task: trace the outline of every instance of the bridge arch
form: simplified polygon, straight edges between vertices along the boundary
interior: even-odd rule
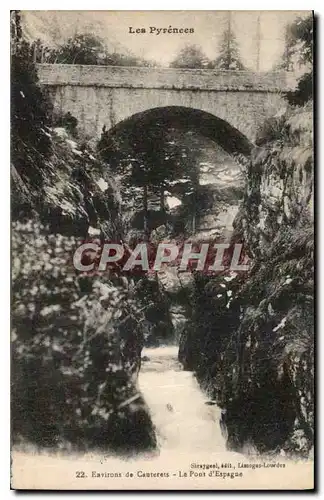
[[[198,109],[181,106],[163,106],[150,109],[134,114],[127,118],[122,120],[107,131],[109,137],[128,135],[126,134],[135,130],[139,134],[151,125],[156,124],[162,127],[168,127],[179,128],[185,132],[190,131],[194,131],[211,140],[229,154],[233,156],[242,155],[245,157],[249,157],[254,144],[241,132],[226,121],[211,113]]]
[[[244,181],[240,163],[249,158],[253,147],[252,142],[241,132],[224,120],[208,112],[197,109],[180,106],[166,106],[146,110],[132,115],[104,132],[104,137],[98,146],[106,149],[107,161],[113,169],[124,161],[129,165],[129,158],[135,158],[144,153],[145,161],[154,166],[156,159],[159,164],[159,153],[164,153],[165,149],[159,147],[159,136],[155,133],[161,134],[163,146],[165,140],[164,131],[171,130],[171,135],[179,146],[174,146],[181,149],[182,133],[193,132],[183,141],[188,152],[189,164],[184,158],[179,178],[177,167],[175,177],[171,175],[172,189],[167,182],[168,187],[162,182],[163,199],[166,190],[167,203],[169,197],[177,199],[183,207],[171,213],[170,218],[176,226],[182,227],[177,218],[181,221],[187,217],[191,217],[190,223],[193,233],[212,230],[218,231],[222,226],[222,232],[230,226],[236,212]],[[148,226],[152,229],[165,223],[169,216],[161,207],[161,198],[154,196],[156,189],[151,189],[154,183],[148,182],[147,186],[155,207],[146,212],[149,216]],[[144,211],[135,214],[134,225],[137,229],[144,229]],[[204,153],[200,152],[199,140],[209,149],[213,151],[212,156],[207,156],[209,164],[202,162]],[[170,163],[165,165],[166,172],[175,166],[170,159]],[[115,167],[112,159],[115,150],[117,153]],[[198,153],[193,165],[192,160],[195,156],[194,150]],[[226,170],[225,180],[220,178]],[[208,173],[203,171],[207,164]],[[157,182],[160,177],[157,171]],[[155,130],[151,136],[151,129]],[[187,175],[191,178],[190,184]],[[186,183],[183,177],[187,177]]]

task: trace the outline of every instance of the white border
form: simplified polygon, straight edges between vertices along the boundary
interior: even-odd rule
[[[10,267],[9,258],[9,219],[10,215],[9,206],[9,165],[10,161],[9,148],[9,104],[10,100],[9,83],[9,9],[16,8],[23,10],[78,10],[231,10],[264,10],[308,10],[313,9],[319,17],[317,31],[321,32],[323,28],[323,21],[321,17],[324,11],[323,3],[317,0],[311,3],[297,0],[289,1],[272,0],[271,2],[242,1],[228,0],[224,9],[224,3],[212,1],[200,0],[196,2],[188,0],[165,0],[159,4],[141,0],[134,2],[122,0],[114,1],[102,1],[94,0],[90,2],[62,0],[46,1],[35,0],[16,2],[20,5],[9,5],[13,2],[4,2],[1,6],[0,26],[1,74],[0,106],[1,114],[1,170],[0,195],[1,211],[1,229],[2,241],[0,247],[1,256],[0,261],[2,265],[0,283],[0,301],[1,309],[0,316],[1,332],[1,374],[0,378],[2,387],[1,396],[1,425],[0,456],[1,460],[0,473],[0,484],[1,498],[11,497],[15,492],[9,491],[9,473],[10,469],[9,452],[10,447],[9,438],[9,309],[10,284],[9,271]],[[324,177],[323,173],[324,166],[321,160],[321,145],[323,141],[323,127],[319,124],[317,140],[317,221],[319,234],[317,251],[318,261],[318,276],[317,291],[323,283],[324,268],[321,264],[321,251],[324,246],[324,205]],[[317,114],[319,122],[323,117],[323,102],[320,98],[320,93],[322,78],[324,50],[322,44],[323,38],[318,35],[318,76],[317,95],[319,108]],[[323,371],[319,368],[324,360],[323,344],[321,337],[323,330],[319,320],[317,331],[317,392],[320,397],[319,385],[322,380]],[[323,415],[323,398],[319,398],[317,421],[317,452],[318,460],[323,451],[323,432],[320,432],[321,422],[320,415]],[[323,457],[319,464],[317,478],[320,487],[320,477],[324,477]],[[323,296],[318,296],[318,311],[324,311]],[[278,498],[290,498],[293,494],[273,494]],[[224,494],[224,498],[236,497],[240,494]],[[94,494],[81,495],[87,498],[94,498]],[[37,498],[42,498],[44,494],[37,494]],[[216,496],[223,495],[220,491]],[[110,497],[116,494],[108,493]],[[67,493],[61,495],[67,498]],[[203,492],[195,495],[202,496]]]
[[[162,2],[152,2],[145,0],[130,1],[128,0],[115,0],[111,1],[95,0],[88,2],[80,0],[79,2],[68,0],[56,0],[58,1],[48,0],[45,5],[41,0],[21,0],[18,6],[20,10],[131,10],[226,10],[292,10],[292,11],[317,9],[304,0],[286,1],[275,0],[261,3],[254,0],[248,0],[244,2],[240,0],[229,0],[225,3],[208,0],[201,0],[197,1],[187,0],[165,0]],[[13,6],[8,6],[7,9],[13,8],[17,8],[17,4]],[[315,1],[318,5],[319,10],[321,5],[319,1]]]

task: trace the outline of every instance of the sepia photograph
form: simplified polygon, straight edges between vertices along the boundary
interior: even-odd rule
[[[108,10],[11,10],[10,19],[11,354],[11,490],[163,491],[202,490],[314,490],[314,196],[314,13],[309,10],[118,11]]]

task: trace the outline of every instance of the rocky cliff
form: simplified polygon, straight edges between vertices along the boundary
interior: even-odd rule
[[[51,145],[51,152],[39,162],[41,172],[36,183],[33,173],[36,167],[30,166],[29,175],[14,162],[12,166],[12,254],[13,260],[12,283],[12,426],[14,444],[33,443],[40,447],[85,449],[92,448],[111,449],[125,452],[153,449],[156,444],[154,429],[147,407],[137,386],[137,376],[144,339],[142,324],[145,318],[136,280],[105,274],[101,276],[80,275],[72,266],[71,259],[74,251],[83,240],[96,234],[103,238],[119,239],[124,234],[118,192],[106,167],[101,164],[90,147],[74,138],[63,128],[43,130]]]
[[[260,132],[247,174],[244,200],[234,223],[235,230],[234,239],[244,241],[253,263],[248,274],[220,276],[211,279],[197,276],[193,300],[193,313],[192,320],[181,340],[180,359],[190,368],[195,370],[202,385],[223,408],[229,447],[239,450],[255,449],[261,452],[277,452],[307,456],[313,445],[313,406],[314,402],[313,371],[313,306],[313,213],[312,209],[313,173],[312,107],[308,105],[303,108],[290,109],[284,114],[268,121]]]

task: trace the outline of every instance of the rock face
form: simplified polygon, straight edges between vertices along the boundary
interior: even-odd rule
[[[246,191],[246,197],[240,219],[236,222],[236,226],[240,228],[252,254],[261,256],[268,248],[274,237],[281,231],[283,226],[297,227],[304,221],[312,222],[313,192],[313,153],[312,110],[307,107],[302,110],[291,112],[265,124],[265,130],[261,131],[257,143],[260,147],[255,148],[248,173],[248,183]],[[264,133],[268,134],[272,140],[265,142]]]
[[[252,261],[252,266],[247,276],[219,276],[213,279],[196,279],[194,312],[191,324],[182,340],[182,357],[196,372],[201,383],[226,411],[226,422],[229,447],[239,450],[253,448],[265,453],[283,450],[287,454],[308,456],[313,446],[313,406],[314,402],[313,371],[313,291],[313,222],[312,203],[313,179],[312,108],[308,106],[302,109],[288,110],[286,114],[267,123],[259,138],[248,170],[244,200],[234,223],[235,229],[234,239],[244,241]]]
[[[256,407],[252,413],[262,415],[268,410],[261,420],[263,426],[249,439],[262,449],[272,449],[276,445],[289,452],[307,455],[313,443],[313,355],[313,323],[314,319],[313,300],[314,285],[313,280],[313,165],[312,110],[310,105],[301,110],[291,111],[271,123],[272,140],[267,143],[259,139],[260,148],[253,155],[248,180],[247,193],[237,228],[255,259],[250,276],[240,292],[240,297],[243,301],[241,325],[237,333],[240,349],[237,359],[239,370],[233,381],[234,394],[240,401]],[[237,419],[240,411],[236,403],[233,416],[238,409]],[[276,431],[275,423],[279,424]]]
[[[51,232],[87,238],[89,226],[100,229],[106,237],[116,236],[118,223],[120,227],[120,198],[112,177],[97,157],[90,146],[80,142],[72,136],[63,128],[59,127],[52,129],[48,129],[47,136],[51,144],[51,154],[49,158],[44,158],[42,162],[42,178],[39,182],[35,182],[33,175],[25,176],[23,170],[18,171],[13,164],[12,169],[12,205],[13,217],[20,220],[32,215],[37,216],[43,224],[47,226]]]
[[[104,274],[100,276],[79,275],[70,263],[73,253],[81,241],[95,233],[102,237],[119,239],[123,231],[120,215],[118,192],[107,170],[94,155],[90,147],[80,144],[63,129],[48,131],[52,145],[52,155],[43,163],[44,179],[37,187],[31,178],[24,177],[13,167],[13,207],[12,252],[13,257],[12,310],[13,345],[12,350],[12,430],[15,443],[33,443],[40,447],[87,449],[100,448],[127,452],[153,449],[156,445],[155,433],[148,409],[137,386],[137,378],[144,338],[141,326],[145,319],[135,280]]]

